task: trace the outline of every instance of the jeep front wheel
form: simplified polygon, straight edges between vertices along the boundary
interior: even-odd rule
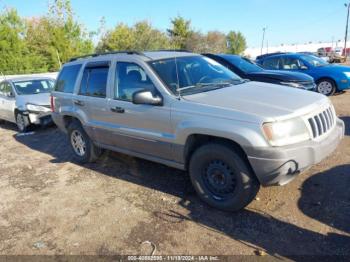
[[[207,144],[196,150],[191,158],[189,168],[190,177],[194,187],[199,196],[203,201],[216,208],[227,211],[237,211],[248,205],[255,197],[258,192],[260,187],[259,183],[248,164],[237,150],[227,146],[219,144]]]

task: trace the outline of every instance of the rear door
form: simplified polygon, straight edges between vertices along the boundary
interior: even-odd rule
[[[78,92],[73,99],[76,112],[83,118],[85,128],[92,139],[99,142],[105,138],[99,134],[105,129],[106,122],[105,119],[106,111],[108,110],[107,91],[107,85],[110,73],[111,61],[100,61],[98,62],[91,62],[86,64],[82,76]]]
[[[70,115],[74,110],[73,98],[74,96],[74,91],[78,81],[77,80],[79,76],[82,66],[82,64],[75,64],[71,65],[67,65],[63,67],[57,79],[54,90],[52,94],[54,98],[55,111],[59,111],[61,115]]]

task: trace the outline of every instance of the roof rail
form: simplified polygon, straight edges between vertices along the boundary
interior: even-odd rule
[[[191,53],[191,51],[184,49],[159,49],[155,50],[145,51],[146,52],[187,52]]]
[[[80,56],[71,58],[69,61],[70,62],[77,61],[75,60],[91,57],[95,57],[107,55],[116,54],[128,54],[145,55],[141,52],[129,50],[124,50],[126,51],[114,51],[102,53],[96,53]]]
[[[256,60],[262,59],[268,57],[276,55],[287,54],[289,53],[287,52],[275,52],[273,53],[269,53],[261,55],[256,57]]]

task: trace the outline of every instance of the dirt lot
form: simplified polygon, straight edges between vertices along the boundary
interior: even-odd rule
[[[186,173],[149,162],[114,153],[106,153],[97,163],[82,166],[74,163],[66,138],[55,128],[36,130],[34,135],[18,137],[13,124],[0,124],[0,254],[98,254],[102,255],[117,254],[151,254],[155,244],[156,248],[155,254],[193,254],[222,255],[245,254],[254,255],[261,251],[277,256],[288,257],[295,255],[319,255],[350,254],[350,92],[332,98],[338,113],[347,125],[346,137],[334,154],[284,187],[263,188],[254,202],[245,210],[238,213],[225,213],[206,206],[197,198]]]

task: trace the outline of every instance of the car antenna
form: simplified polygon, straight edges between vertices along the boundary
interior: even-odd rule
[[[2,75],[5,81],[7,81],[7,79],[5,75],[4,75],[2,71],[1,70],[1,75]]]
[[[178,97],[177,98],[179,101],[181,98],[180,82],[179,79],[179,73],[177,61],[177,57],[175,53],[174,61],[175,59],[175,66],[177,81],[177,87],[176,89]],[[174,52],[176,52],[176,47],[175,45],[176,41],[174,41]]]

